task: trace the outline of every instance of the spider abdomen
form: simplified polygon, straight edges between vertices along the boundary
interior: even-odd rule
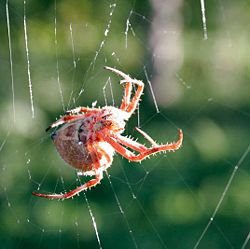
[[[94,138],[91,130],[87,133],[81,130],[82,122],[78,122],[71,123],[69,126],[64,126],[55,133],[52,138],[56,148],[61,157],[66,163],[75,168],[82,171],[86,175],[94,175],[98,170],[103,169],[109,167],[112,161],[113,157],[114,150],[111,145],[104,141],[101,141],[98,137]]]

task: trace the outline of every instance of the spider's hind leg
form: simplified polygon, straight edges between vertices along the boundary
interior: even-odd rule
[[[67,199],[73,197],[83,191],[89,189],[94,186],[95,186],[100,182],[103,177],[102,173],[95,175],[95,178],[80,186],[75,189],[63,194],[43,194],[35,192],[32,192],[33,195],[40,197],[51,199]]]

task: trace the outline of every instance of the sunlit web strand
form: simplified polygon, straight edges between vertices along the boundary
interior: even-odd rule
[[[67,106],[67,110],[71,109],[70,108],[71,102],[73,102],[74,107],[75,105],[74,92],[73,88],[73,84],[75,79],[77,63],[75,52],[75,45],[74,41],[73,30],[72,23],[70,23],[69,27],[70,31],[70,35],[72,51],[72,56],[74,71],[73,69],[72,81],[72,85],[71,94],[70,94]]]
[[[107,86],[109,85],[111,97],[112,99],[112,106],[115,106],[113,91],[111,83],[110,77],[109,77],[105,84],[103,88],[103,92],[105,104],[107,107],[108,105],[106,90]]]
[[[131,10],[132,14],[141,18],[147,22],[150,23],[152,23],[152,21],[146,17],[146,16],[132,10],[132,12]]]
[[[10,132],[8,132],[5,138],[1,144],[0,147],[0,152],[1,152],[3,148],[6,143],[8,136],[9,138]]]
[[[75,53],[75,49],[73,35],[72,25],[70,22],[70,32],[71,42],[72,50],[73,62],[74,68],[76,68],[76,64]]]
[[[65,112],[65,110],[64,101],[62,89],[60,79],[59,68],[58,51],[57,33],[57,4],[56,0],[55,1],[55,5],[54,22],[54,40],[55,46],[56,62],[57,79],[57,81],[59,89],[60,96],[61,100],[62,107]]]
[[[77,248],[80,249],[80,240],[79,225],[77,219],[77,217],[75,217],[75,222],[74,222],[76,229],[76,234],[77,244]]]
[[[26,15],[26,1],[24,0],[24,16],[23,20],[24,26],[24,32],[25,44],[26,54],[27,64],[28,82],[30,98],[31,109],[32,117],[33,119],[35,116],[34,111],[33,94],[32,89],[32,85],[30,69],[30,61],[29,56],[28,39],[27,32]]]
[[[26,222],[36,229],[42,232],[45,232],[45,230],[36,224],[32,222],[31,222],[30,218],[26,218]],[[39,248],[39,246],[36,247]]]
[[[212,99],[210,100],[218,105],[222,105],[221,106],[229,109],[235,112],[245,116],[248,117],[250,117],[250,112],[246,110],[247,111],[239,109],[238,109],[234,106],[229,104],[226,102],[217,101],[216,99]]]
[[[5,186],[3,186],[3,190],[2,195],[3,197],[5,194],[5,198],[7,205],[7,206],[10,211],[11,216],[15,219],[16,223],[17,224],[19,225],[20,224],[20,220],[17,215],[16,210],[14,209],[9,197],[7,190],[7,187]],[[5,171],[5,167],[1,168],[4,170],[2,171]],[[2,173],[1,171],[1,175],[3,175]]]
[[[177,73],[175,75],[176,77],[180,82],[186,89],[190,89],[191,87],[191,85],[187,84],[185,80]]]
[[[226,18],[225,10],[223,5],[222,2],[223,1],[218,1],[219,6],[221,11],[222,17],[223,22],[226,23],[227,23],[227,19],[229,18]],[[232,45],[232,38],[230,32],[228,28],[228,25],[224,25],[227,27],[225,27],[225,31],[227,36],[228,43],[228,47],[230,47],[231,49]]]
[[[11,75],[11,79],[12,97],[13,115],[13,119],[15,123],[16,118],[15,111],[15,98],[14,81],[13,68],[12,51],[11,39],[10,24],[9,15],[8,0],[6,0],[6,13],[7,29],[8,37],[9,51],[10,69]]]
[[[250,232],[249,232],[247,237],[242,246],[241,249],[245,249],[250,239]]]
[[[36,190],[39,191],[45,180],[49,173],[50,169],[48,166],[44,175],[40,181],[38,182],[32,179],[30,173],[29,169],[28,168],[28,173],[30,180],[36,184],[38,185],[36,186],[38,186]],[[57,187],[58,182],[58,178],[56,184]],[[28,165],[27,162],[26,165]],[[56,190],[56,187],[55,188]]]
[[[106,92],[106,88],[107,84],[110,79],[109,77],[103,88],[103,94],[106,107],[108,104]]]
[[[205,4],[204,0],[200,0],[201,10],[202,20],[203,30],[203,34],[204,40],[207,40],[208,39],[207,28],[206,19],[205,8]]]
[[[128,32],[131,27],[130,18],[133,12],[131,10],[129,14],[129,15],[126,21],[125,37],[125,46],[126,50],[128,46]]]
[[[153,98],[154,103],[157,113],[161,112],[160,111],[155,97],[151,82],[149,79],[147,72],[146,67],[144,67],[144,71],[146,79],[150,88],[151,93]]]
[[[117,65],[118,63],[120,67],[121,66],[120,59],[117,55],[116,52],[113,51],[111,55],[113,58],[114,56],[115,61],[116,59]]]
[[[95,64],[95,63],[98,57],[104,46],[109,33],[111,27],[113,14],[117,5],[115,1],[114,3],[109,6],[111,10],[110,10],[109,14],[109,18],[104,30],[104,38],[101,42],[98,49],[97,49],[94,57],[85,73],[84,79],[82,85],[82,86],[76,99],[76,101],[78,100],[81,95],[84,91],[84,89],[83,89],[86,82],[87,75],[90,71],[92,69],[93,71]]]
[[[131,184],[130,184],[127,176],[123,168],[122,167],[123,173],[123,174],[125,177],[126,184],[127,184],[131,193],[134,202],[135,200],[144,216],[150,225],[155,234],[159,240],[163,247],[164,248],[168,248],[167,246],[160,235],[157,229],[150,218],[148,216],[141,203],[138,199],[133,190]],[[144,183],[149,173],[148,171],[145,171],[145,176],[139,190],[140,191],[142,186]]]
[[[116,3],[112,3],[114,4],[110,4],[110,8],[111,10],[109,14],[110,17],[104,31],[104,37],[105,37],[100,44],[99,48],[96,52],[95,56],[92,62],[91,61],[91,65],[94,69],[94,65],[98,56],[100,53],[105,43],[111,27],[112,19],[113,14],[116,7]]]
[[[164,156],[169,163],[169,164],[176,173],[181,180],[184,184],[186,188],[187,188],[189,192],[193,197],[199,205],[204,213],[205,213],[205,207],[196,197],[194,192],[187,182],[186,181],[184,177],[176,168],[176,167],[173,166],[171,162],[168,158],[167,156]],[[216,224],[217,223],[214,223],[216,227],[216,228],[231,248],[233,248],[232,244],[230,242],[223,232]]]
[[[141,128],[140,127],[140,106],[138,103],[137,110],[137,127]]]
[[[110,178],[110,177],[106,170],[105,172],[106,174],[112,190],[117,203],[119,209],[121,213],[126,224],[129,231],[130,236],[136,249],[138,249],[138,246],[136,241],[132,230],[127,218],[123,209],[116,193]]]
[[[89,202],[87,198],[86,193],[83,193],[85,198],[86,204],[87,202],[87,207],[91,218],[92,220],[93,225],[95,232],[96,236],[99,246],[100,249],[102,249],[102,247],[98,231],[97,226],[95,219],[95,218],[91,209]]]
[[[63,235],[62,231],[63,232],[62,228],[64,215],[64,205],[62,205],[60,217],[60,224],[59,222],[60,226],[58,231],[59,235],[59,239],[58,248],[61,248]],[[58,214],[59,216],[59,213]]]
[[[222,194],[217,205],[216,206],[212,215],[209,220],[209,221],[206,226],[198,240],[194,247],[194,249],[198,248],[199,245],[201,241],[205,235],[210,226],[214,220],[214,218],[216,215],[223,201],[225,196],[228,191],[228,190],[231,185],[233,178],[234,180],[235,175],[237,172],[240,166],[243,162],[249,153],[250,151],[250,143],[247,148],[236,165],[235,166],[233,171],[230,177]]]

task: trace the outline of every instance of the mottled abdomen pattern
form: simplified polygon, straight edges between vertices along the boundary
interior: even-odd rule
[[[90,137],[81,130],[81,122],[75,122],[67,127],[59,130],[55,133],[53,137],[53,141],[58,152],[64,161],[73,167],[83,172],[84,175],[94,175],[100,170],[108,168],[112,164],[114,150],[107,142],[95,140],[96,141],[91,141],[92,137]]]

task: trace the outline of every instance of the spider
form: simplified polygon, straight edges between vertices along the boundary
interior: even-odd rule
[[[97,185],[103,177],[103,172],[111,166],[115,151],[131,161],[140,161],[153,154],[163,151],[175,151],[181,147],[183,139],[183,134],[181,129],[179,129],[179,137],[178,141],[172,143],[161,145],[157,144],[151,137],[139,128],[135,128],[152,146],[149,148],[130,138],[121,135],[125,128],[125,124],[135,111],[137,107],[145,85],[142,81],[130,78],[128,75],[114,68],[106,67],[104,68],[115,73],[124,79],[119,82],[125,85],[125,93],[120,108],[110,106],[106,106],[99,108],[80,107],[67,111],[61,118],[50,125],[46,130],[47,131],[52,128],[60,126],[58,130],[53,132],[51,137],[58,152],[64,161],[79,171],[83,175],[95,176],[86,183],[66,193],[54,194],[44,194],[35,192],[31,193],[36,196],[53,199],[63,199],[70,198],[78,194],[82,191]],[[137,86],[133,97],[131,96],[133,84]],[[132,152],[131,150],[138,152],[136,153]]]

